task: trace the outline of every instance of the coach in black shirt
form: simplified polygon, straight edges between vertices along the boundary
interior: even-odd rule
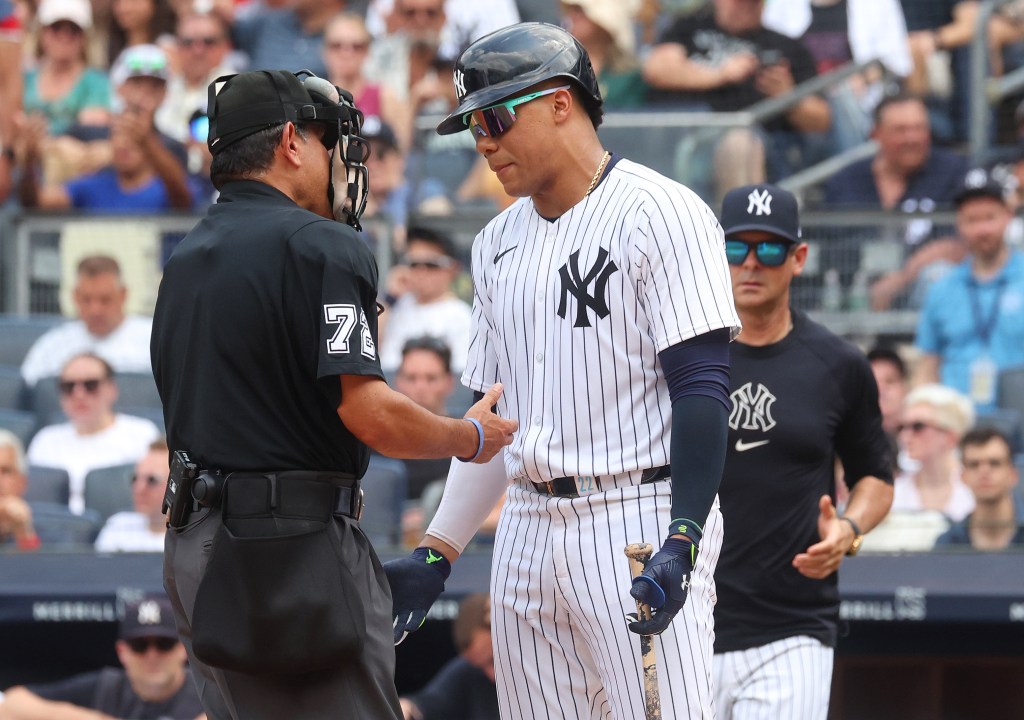
[[[368,464],[368,445],[381,453],[404,458],[454,456],[484,462],[509,442],[516,424],[489,412],[501,392],[498,385],[462,419],[440,418],[385,385],[376,352],[376,262],[355,233],[365,197],[365,145],[358,136],[361,117],[348,96],[321,79],[274,70],[239,74],[211,85],[209,146],[213,155],[211,179],[221,193],[218,202],[176,249],[166,267],[154,317],[152,355],[171,451],[185,451],[200,473],[191,490],[197,503],[173,504],[166,546],[164,578],[205,708],[211,720],[279,720],[283,718],[377,720],[401,717],[393,679],[392,599],[385,574],[357,521],[361,504],[358,482]],[[189,489],[189,473],[174,474],[168,490],[180,499]],[[180,519],[173,508],[187,508]]]
[[[809,246],[801,242],[796,200],[790,193],[768,184],[731,189],[723,201],[722,219],[735,303],[744,328],[731,349],[731,410],[728,452],[719,494],[726,534],[716,572],[715,643],[714,665],[717,709],[722,717],[747,718],[752,708],[761,716],[825,720],[828,708],[839,603],[836,573],[845,555],[855,555],[863,536],[885,516],[893,499],[890,447],[882,428],[877,387],[869,363],[859,350],[789,306],[789,284],[803,269]],[[842,516],[836,512],[835,458],[841,459],[851,492]]]

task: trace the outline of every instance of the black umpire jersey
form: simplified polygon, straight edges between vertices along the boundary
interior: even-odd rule
[[[834,457],[842,459],[848,483],[869,475],[892,482],[889,444],[882,429],[877,387],[869,364],[862,352],[797,311],[793,311],[793,330],[780,342],[760,348],[736,342],[731,345],[731,404],[728,453],[719,493],[724,525],[724,541],[716,572],[715,652],[725,652],[755,647],[788,637],[804,634],[835,647],[839,606],[837,574],[820,581],[802,576],[792,565],[793,558],[821,539],[817,527],[819,497],[827,493],[835,499]]]
[[[304,210],[277,189],[255,180],[226,183],[216,204],[175,249],[165,269],[154,316],[151,350],[155,378],[162,399],[170,448],[190,451],[200,466],[228,471],[325,470],[363,475],[368,461],[368,448],[351,434],[336,414],[341,392],[338,374],[382,376],[376,351],[377,320],[376,307],[377,266],[372,254],[351,228]]]

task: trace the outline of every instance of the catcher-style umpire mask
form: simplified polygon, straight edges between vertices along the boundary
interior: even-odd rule
[[[208,94],[210,124],[207,144],[212,154],[216,154],[236,141],[261,130],[290,121],[294,123],[318,123],[325,126],[322,141],[330,154],[330,178],[326,190],[335,219],[360,231],[360,217],[366,206],[368,190],[368,172],[365,163],[369,155],[369,144],[359,135],[364,115],[355,107],[351,94],[308,70],[296,72],[280,71],[258,71],[220,77],[210,84]]]

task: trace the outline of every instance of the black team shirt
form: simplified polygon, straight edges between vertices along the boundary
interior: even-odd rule
[[[353,229],[304,210],[273,187],[253,180],[226,183],[216,205],[176,248],[165,269],[155,313],[151,347],[155,379],[163,402],[170,448],[190,451],[202,467],[227,471],[322,470],[362,475],[368,463],[368,448],[350,433],[336,413],[341,394],[339,374],[382,376],[376,352],[376,261]]]
[[[781,341],[763,348],[731,343],[731,402],[728,454],[719,493],[724,523],[724,541],[715,576],[718,598],[715,610],[715,652],[737,651],[804,634],[835,647],[839,606],[837,573],[823,580],[808,579],[791,566],[793,558],[821,539],[817,527],[819,497],[829,493],[835,500],[834,457],[842,458],[848,484],[870,475],[892,483],[889,443],[882,429],[877,388],[869,363],[859,350],[794,309],[792,331]]]

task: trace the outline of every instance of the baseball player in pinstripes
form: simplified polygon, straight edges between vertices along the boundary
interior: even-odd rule
[[[719,717],[725,720],[786,719],[823,720],[827,717],[839,607],[837,571],[845,555],[855,555],[863,535],[886,516],[893,494],[889,443],[882,428],[876,381],[864,353],[789,306],[791,280],[802,272],[809,248],[800,238],[796,197],[780,188],[761,184],[734,189],[725,195],[721,216],[736,305],[744,328],[730,349],[732,398],[728,453],[720,490],[722,511],[727,531],[716,574],[718,595],[714,665],[716,701]],[[851,495],[841,516],[835,507],[835,458],[842,460]]]
[[[437,128],[442,135],[468,129],[507,193],[520,199],[478,234],[472,256],[475,291],[472,340],[463,382],[478,392],[499,378],[506,388],[496,412],[520,420],[521,431],[504,455],[479,470],[454,462],[441,506],[419,549],[387,566],[394,597],[396,642],[420,625],[456,558],[507,485],[509,491],[497,530],[491,585],[496,674],[502,717],[643,720],[645,711],[637,633],[661,635],[656,640],[663,719],[714,718],[711,672],[715,567],[723,534],[716,496],[724,459],[728,410],[728,344],[740,327],[731,298],[722,231],[712,211],[687,188],[603,149],[595,131],[603,113],[600,93],[587,53],[566,31],[551,25],[524,22],[476,40],[457,60],[454,76],[460,106]],[[648,542],[658,548],[642,576],[632,581],[622,548],[631,542]],[[650,620],[626,624],[636,596],[657,608]]]

